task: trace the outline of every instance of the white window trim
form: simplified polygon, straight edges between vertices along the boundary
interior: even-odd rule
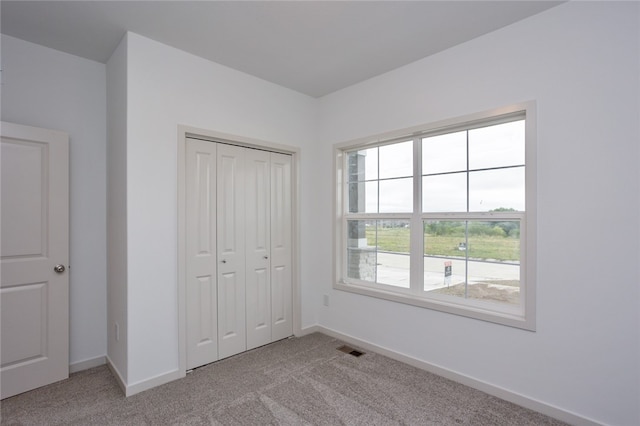
[[[333,263],[334,289],[435,310],[533,331],[536,327],[536,253],[537,193],[536,104],[534,100],[522,103],[469,115],[336,144],[334,146],[334,252]],[[520,306],[512,307],[505,304],[435,294],[425,295],[398,291],[392,286],[351,280],[347,283],[342,279],[345,266],[345,246],[343,242],[346,234],[343,215],[345,199],[343,178],[346,151],[395,142],[427,133],[433,135],[471,128],[476,124],[497,123],[502,119],[506,122],[524,113],[525,119],[525,172],[526,212],[513,214],[524,221],[524,225],[521,229],[521,271]],[[431,213],[415,214],[349,214],[349,219],[364,218],[411,218],[411,227],[422,227],[422,219],[486,219],[492,215],[488,213],[465,213],[452,215]],[[422,255],[420,242],[411,241],[411,257]],[[420,268],[423,264],[411,261],[411,275],[421,274]],[[421,158],[414,151],[414,161],[419,162]],[[414,192],[419,192],[420,184],[414,186]],[[413,178],[421,179],[421,173]]]

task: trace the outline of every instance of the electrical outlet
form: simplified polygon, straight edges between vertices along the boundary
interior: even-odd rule
[[[324,306],[329,306],[329,296],[325,294],[324,296],[323,294],[323,302]]]
[[[118,323],[115,323],[114,326],[115,340],[118,341],[119,341],[120,336],[119,335],[119,327]]]

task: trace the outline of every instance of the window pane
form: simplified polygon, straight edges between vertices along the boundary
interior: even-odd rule
[[[452,174],[429,176],[422,177],[422,212],[465,212],[467,209],[467,191],[466,172]]]
[[[367,180],[374,180],[378,178],[378,147],[347,153],[348,180],[351,182]]]
[[[379,252],[377,256],[378,265],[377,268],[377,283],[406,288],[410,288],[410,258],[409,254],[398,254]]]
[[[366,281],[375,282],[376,278],[376,250],[377,242],[376,221],[356,220],[347,220],[347,232],[348,236],[347,245],[347,277]]]
[[[463,221],[448,221],[428,220],[424,222],[424,255],[429,256],[452,257],[460,257],[464,258],[466,254],[463,246],[466,242],[466,223]]]
[[[517,167],[515,168],[501,169],[473,172],[469,172],[469,211],[490,211],[498,209],[512,209],[518,211],[525,211],[525,171],[524,167]]]
[[[519,279],[520,271],[520,266],[511,264],[501,264],[472,261],[468,261],[468,275],[467,298],[512,304],[516,305],[520,303],[520,283]]]
[[[470,130],[469,131],[469,170],[477,169],[521,165],[525,165],[525,120],[511,122]]]
[[[410,288],[410,258],[409,254],[410,246],[410,236],[409,219],[405,220],[379,220],[377,230],[378,251],[377,258],[377,282],[383,284],[406,288]]]
[[[413,211],[413,178],[406,178],[400,179],[383,180],[379,181],[379,187],[380,193],[379,197],[380,203],[379,210],[381,213],[402,212],[409,212]]]
[[[429,174],[457,171],[465,171],[467,168],[466,131],[435,136],[422,139],[422,175]]]
[[[424,291],[435,291],[441,293],[446,289],[460,285],[464,285],[466,272],[466,264],[465,259],[453,258],[430,257],[425,255],[424,260]]]
[[[349,183],[348,210],[351,213],[378,213],[378,182],[376,181],[369,182]]]
[[[379,147],[379,178],[381,179],[401,177],[408,177],[413,175],[413,141],[408,141],[406,142],[398,143]]]
[[[410,258],[409,254],[410,246],[410,238],[409,219],[404,220],[347,220],[348,241],[347,252],[347,277],[355,279],[406,288],[410,288]]]
[[[379,251],[399,253],[409,254],[410,248],[410,219],[402,220],[388,220],[378,220],[377,236],[378,248]]]
[[[495,220],[462,222],[446,221],[424,221],[425,257],[424,290],[459,297],[512,304],[520,304],[520,222]]]
[[[514,304],[520,304],[520,221],[492,221],[488,222],[474,221],[468,224],[468,257],[467,298]]]
[[[519,263],[520,259],[520,225],[519,221],[470,221],[468,224],[468,256],[470,260],[479,260],[497,262],[504,262]]]
[[[376,220],[348,220],[347,225],[348,243],[347,248],[353,248],[375,250],[377,246]]]
[[[433,291],[465,283],[466,274],[465,249],[465,223],[454,221],[424,221],[423,229],[424,239],[424,291]]]

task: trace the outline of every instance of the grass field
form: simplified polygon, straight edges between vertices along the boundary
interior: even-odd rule
[[[489,259],[503,261],[518,261],[520,257],[519,248],[519,238],[486,235],[470,236],[467,243],[470,258],[479,259]],[[410,244],[410,230],[406,228],[378,228],[376,244],[376,227],[367,227],[366,232],[367,241],[372,245],[377,245],[379,250],[384,251],[408,253]],[[458,249],[459,244],[465,242],[464,235],[435,235],[425,234],[425,255],[464,257],[465,251]]]

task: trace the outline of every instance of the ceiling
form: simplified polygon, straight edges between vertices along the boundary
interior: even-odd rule
[[[418,60],[553,7],[562,2],[553,1],[262,1],[3,1],[1,5],[1,33],[96,61],[106,63],[127,30],[215,62],[314,97],[319,97]]]

